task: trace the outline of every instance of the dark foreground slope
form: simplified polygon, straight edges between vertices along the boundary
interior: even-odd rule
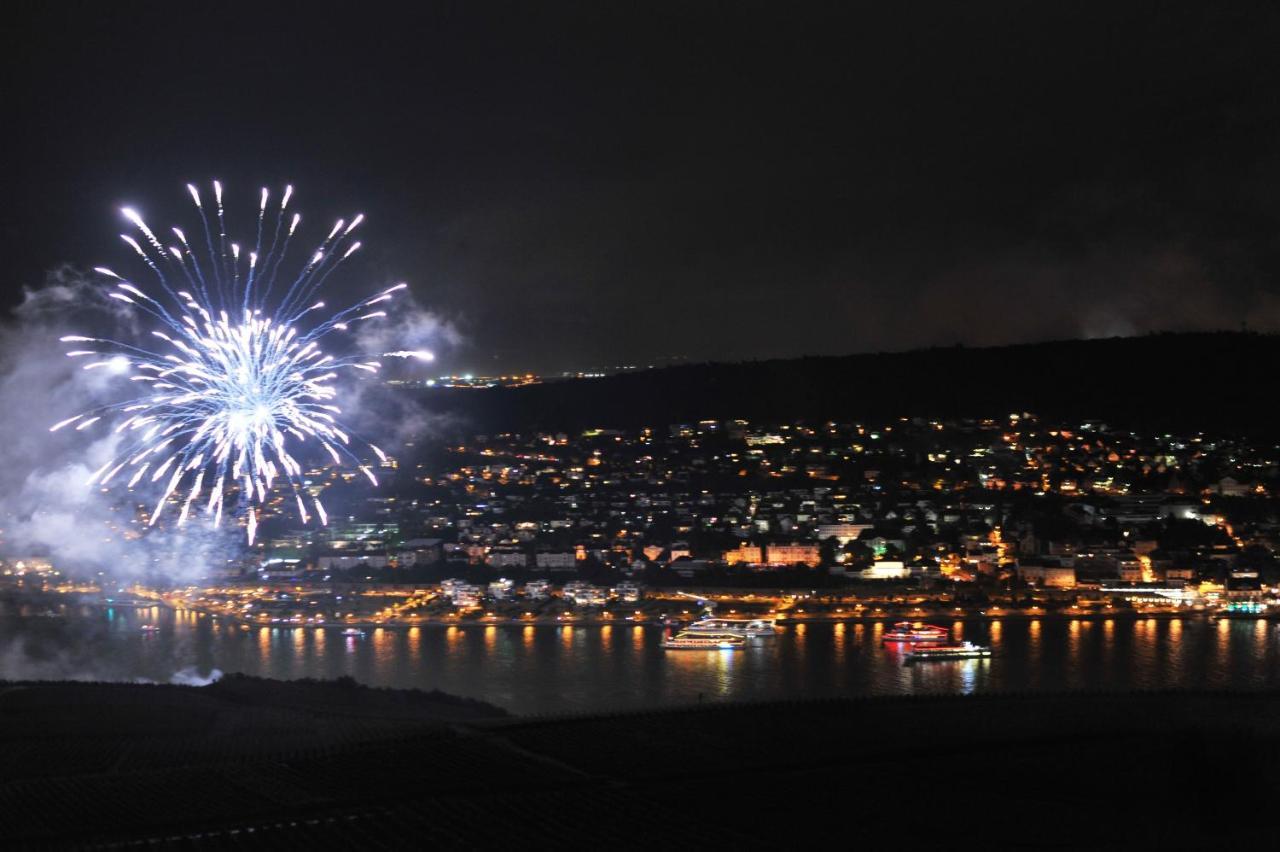
[[[555,382],[513,389],[421,391],[429,407],[457,415],[470,427],[495,430],[572,429],[590,426],[629,427],[711,419],[743,418],[755,421],[835,420],[846,421],[904,416],[953,417],[992,417],[1019,410],[1068,419],[1099,418],[1114,424],[1144,429],[1210,430],[1274,434],[1278,431],[1267,411],[1280,362],[1280,336],[1243,333],[1186,333],[985,348],[947,348],[898,353],[672,367],[598,379]]]
[[[484,708],[411,694],[312,685],[304,689],[244,679],[205,688],[77,684],[0,685],[0,834],[8,848],[70,844],[91,847],[165,844],[212,848],[804,848],[820,838],[847,847],[925,848],[936,844],[1009,848],[1227,848],[1272,838],[1270,807],[1280,786],[1280,693],[939,697],[724,706],[602,717],[511,720]]]

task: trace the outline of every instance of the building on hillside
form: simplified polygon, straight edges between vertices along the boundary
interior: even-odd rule
[[[803,564],[814,568],[821,563],[820,549],[818,545],[802,544],[769,544],[766,549],[766,563],[772,565],[796,565]]]
[[[911,574],[910,570],[901,560],[881,560],[875,562],[868,568],[861,571],[859,575],[861,579],[870,580],[901,580],[909,578]]]
[[[820,524],[817,528],[817,537],[819,541],[834,537],[839,545],[843,546],[852,541],[856,541],[865,530],[873,529],[873,525],[869,524],[836,523],[832,524]]]
[[[368,552],[343,552],[339,553],[326,553],[317,558],[317,568],[322,571],[353,568],[359,566],[373,569],[384,568],[391,563],[386,553]]]
[[[486,563],[490,566],[496,568],[528,568],[528,555],[520,550],[510,549],[495,549],[490,550],[486,557]]]
[[[761,546],[742,544],[735,549],[725,551],[723,555],[724,562],[728,565],[737,565],[741,564],[752,565],[762,564],[764,560]]]
[[[399,568],[419,567],[436,563],[440,561],[442,540],[437,538],[420,538],[404,541],[396,552],[396,563]]]
[[[575,553],[571,551],[561,552],[543,551],[535,554],[535,567],[540,570],[575,570],[577,561]]]
[[[1017,569],[1018,577],[1029,584],[1045,588],[1055,588],[1070,589],[1075,588],[1077,583],[1075,568],[1058,562],[1045,560],[1046,561],[1024,561],[1019,563]]]

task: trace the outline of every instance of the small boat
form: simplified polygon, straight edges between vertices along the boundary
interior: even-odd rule
[[[882,643],[899,643],[944,642],[949,636],[949,632],[946,628],[915,622],[902,621],[894,624],[892,629],[886,632],[882,637]]]
[[[691,632],[686,630],[672,636],[665,637],[662,643],[663,649],[676,650],[736,650],[745,646],[746,640],[744,636],[736,633]]]
[[[990,647],[977,645],[966,641],[958,643],[923,643],[915,645],[905,656],[905,662],[949,660],[981,658],[991,657],[992,652]]]
[[[366,635],[366,631],[355,628],[347,628],[342,631],[342,635],[350,637],[363,637]]]
[[[150,633],[159,631],[160,629],[157,625],[149,624],[141,625],[139,629],[144,632]]]
[[[685,632],[703,634],[731,633],[748,638],[768,637],[775,636],[777,632],[776,623],[771,619],[741,619],[707,618],[691,623],[685,628]]]

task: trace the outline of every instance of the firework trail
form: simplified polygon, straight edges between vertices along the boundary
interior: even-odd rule
[[[245,251],[227,235],[221,183],[213,182],[215,215],[211,222],[198,187],[187,185],[204,229],[204,246],[194,245],[180,228],[171,228],[176,242],[166,246],[133,208],[120,210],[138,233],[120,235],[148,268],[156,296],[105,266],[94,269],[114,286],[109,295],[152,317],[159,326],[150,334],[162,343],[157,351],[105,338],[69,336],[60,340],[77,346],[67,356],[90,359],[82,368],[127,375],[141,393],[135,397],[88,411],[55,424],[49,431],[72,427],[80,432],[104,421],[125,438],[120,451],[90,477],[88,484],[103,487],[127,478],[128,489],[147,481],[163,488],[148,521],[153,526],[171,502],[182,525],[193,511],[202,512],[218,525],[232,496],[234,509],[245,512],[249,544],[254,543],[259,509],[278,486],[290,490],[302,521],[328,523],[323,504],[305,491],[295,447],[313,443],[324,449],[337,465],[349,459],[376,485],[375,473],[348,449],[352,439],[337,419],[335,379],[346,369],[377,373],[379,361],[328,356],[319,346],[324,336],[386,315],[376,307],[407,286],[401,283],[316,322],[325,302],[315,300],[322,283],[361,243],[348,238],[364,219],[339,220],[297,273],[281,277],[281,269],[301,217],[286,212],[294,189],[288,186],[272,212],[267,188],[261,192],[253,250]],[[431,360],[430,352],[394,352],[387,355]],[[267,253],[261,256],[265,220],[269,239]],[[367,444],[381,462],[387,459],[381,448]]]

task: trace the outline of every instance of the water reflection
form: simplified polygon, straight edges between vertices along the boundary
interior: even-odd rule
[[[1280,688],[1280,635],[1269,623],[1254,619],[1158,618],[1119,615],[1096,620],[1085,616],[955,620],[948,624],[953,638],[989,644],[996,650],[992,659],[905,664],[901,645],[882,646],[884,621],[817,622],[789,625],[773,639],[753,640],[736,652],[668,652],[661,649],[657,625],[432,625],[371,629],[365,638],[343,636],[340,628],[243,626],[188,611],[67,608],[63,619],[29,616],[0,604],[0,646],[32,648],[46,659],[75,659],[78,672],[99,670],[119,679],[167,680],[175,671],[192,666],[271,677],[335,677],[345,673],[372,685],[437,689],[493,701],[524,713],[656,706],[697,700],[755,700],[821,696],[1047,689]],[[140,625],[152,623],[162,629],[143,633]]]

